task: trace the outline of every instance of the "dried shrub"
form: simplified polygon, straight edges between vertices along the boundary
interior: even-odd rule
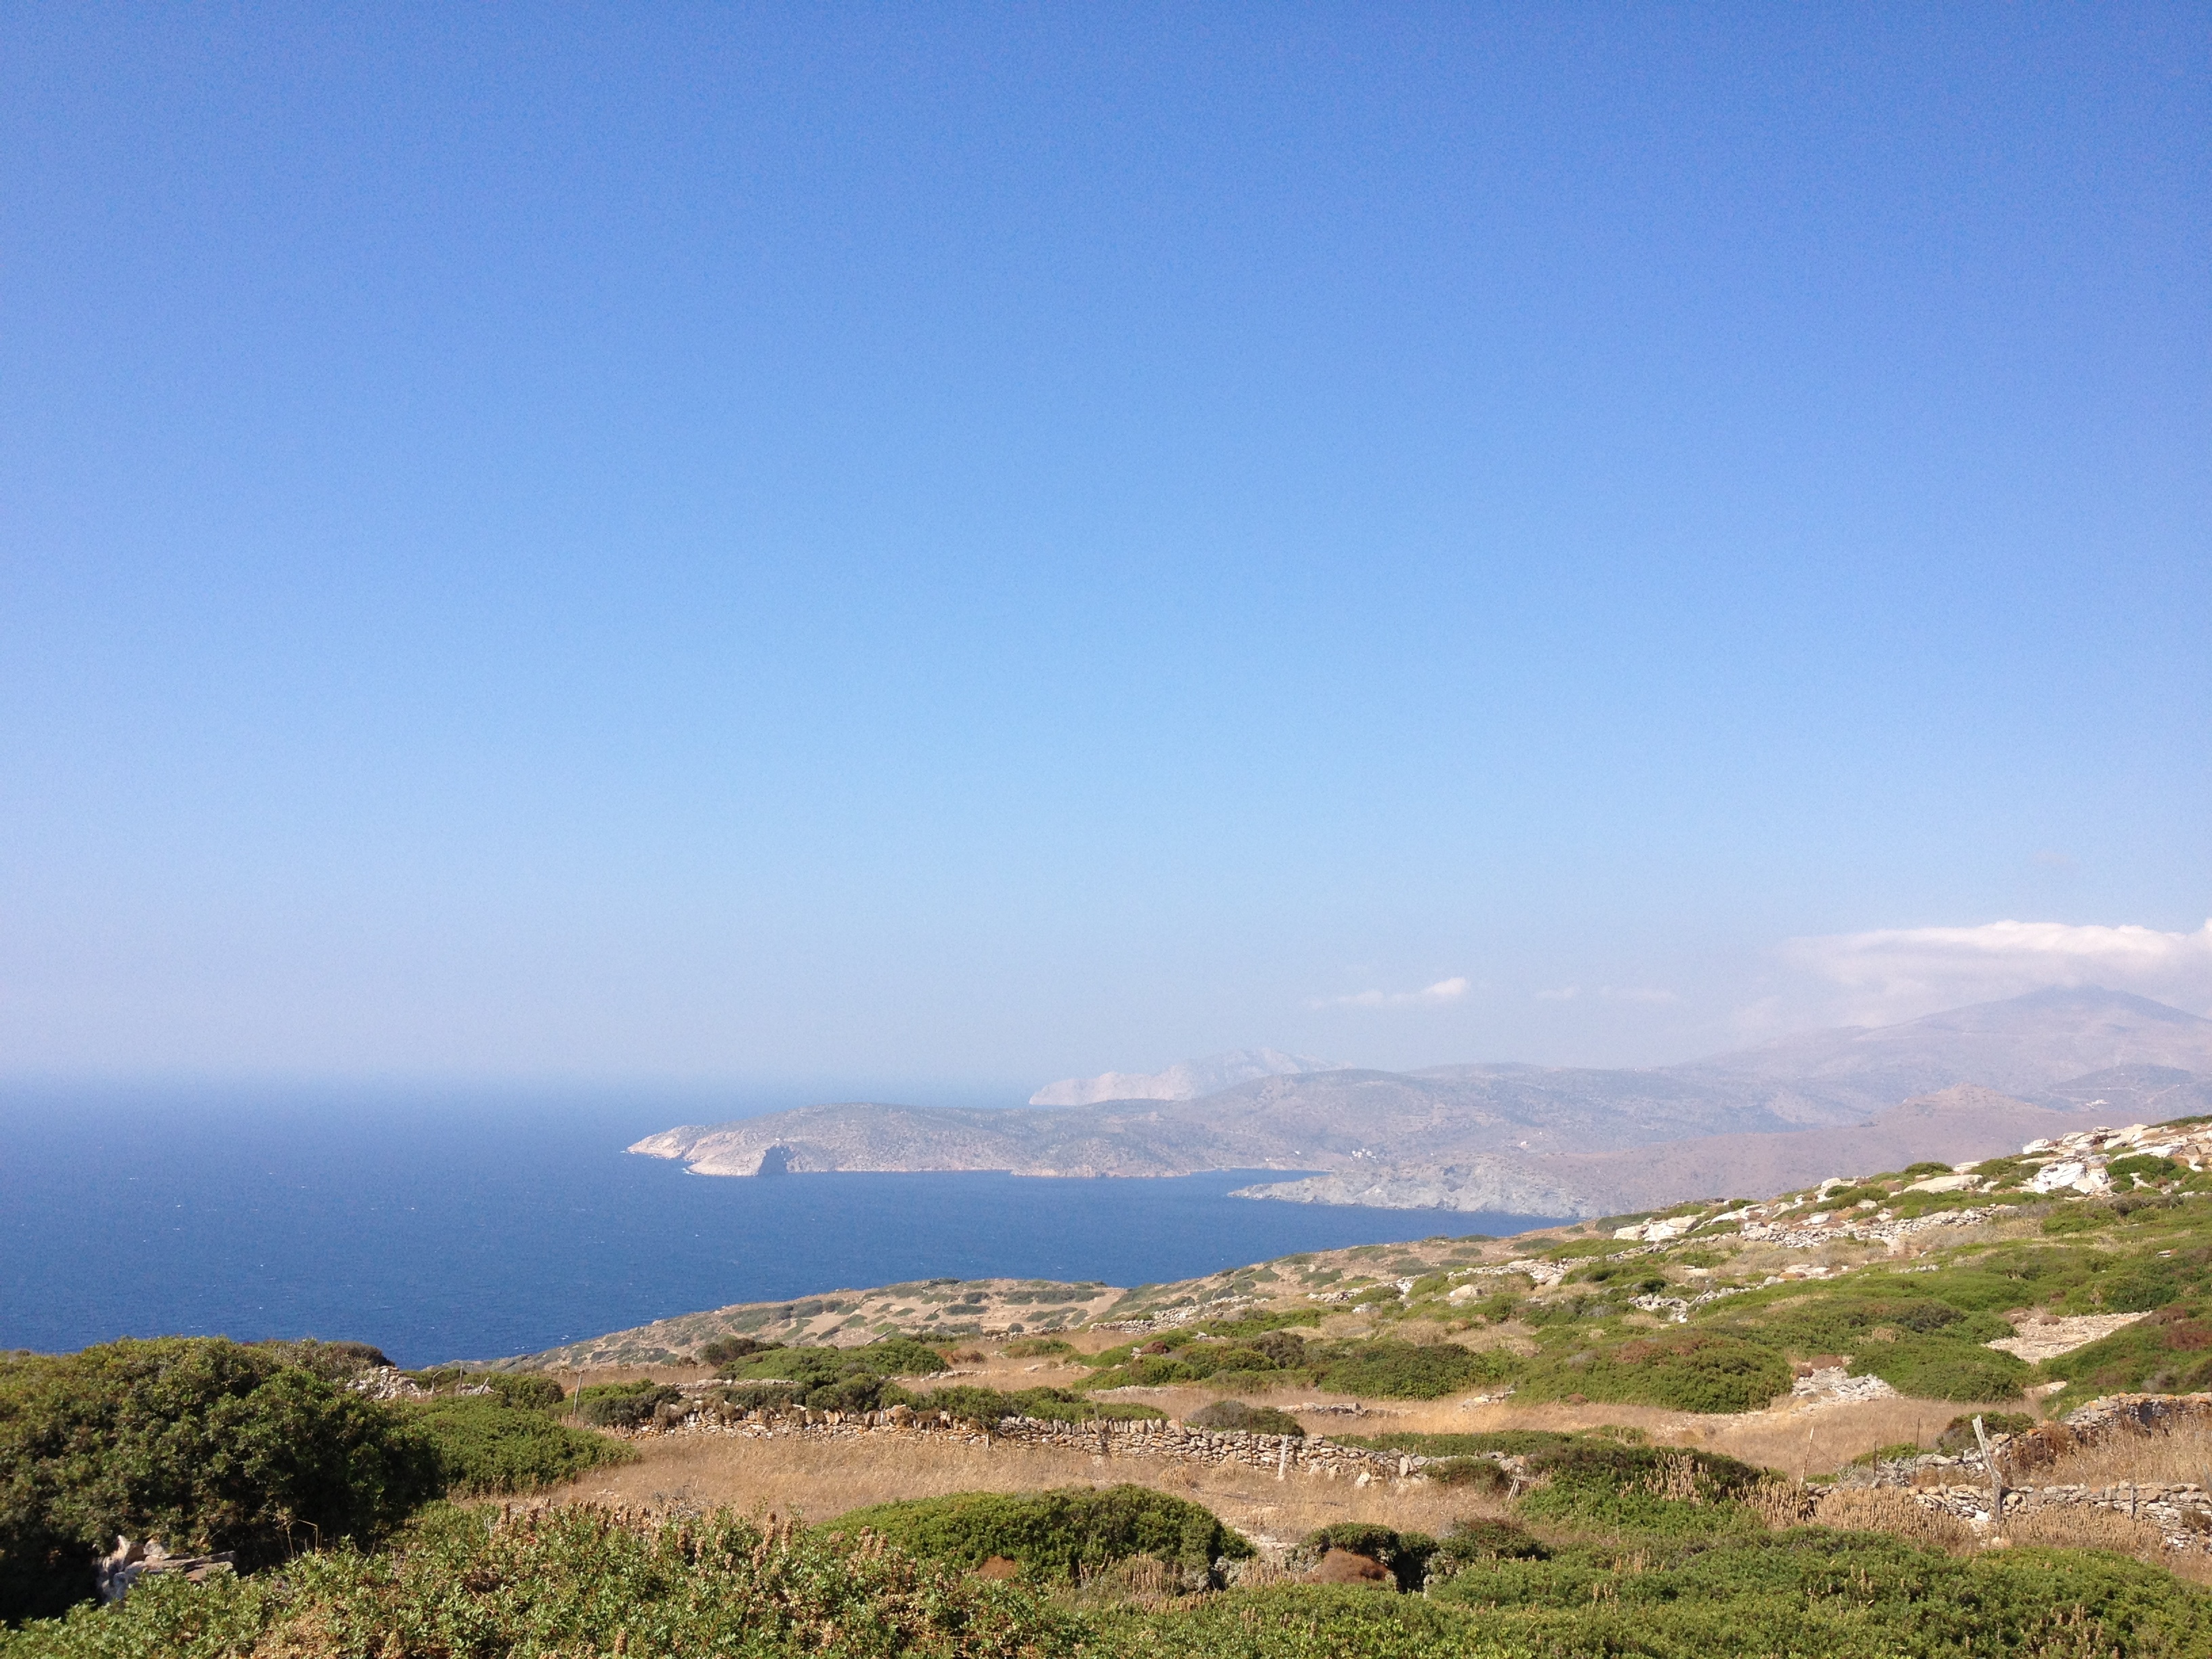
[[[2146,1561],[2159,1559],[2164,1544],[2157,1527],[2112,1510],[2087,1504],[2042,1504],[2007,1516],[2003,1534],[2014,1545],[2109,1551]]]
[[[1954,1553],[1970,1547],[1973,1534],[1966,1524],[1957,1517],[1923,1504],[1902,1490],[1887,1488],[1842,1488],[1820,1496],[1813,1517],[1818,1524],[1839,1530],[1879,1532],[1926,1547]]]
[[[1741,1502],[1772,1529],[1779,1530],[1808,1523],[1814,1518],[1819,1499],[1817,1495],[1798,1481],[1771,1478],[1763,1480],[1742,1494]]]

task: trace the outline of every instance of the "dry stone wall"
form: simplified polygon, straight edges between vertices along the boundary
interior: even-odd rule
[[[711,1409],[694,1409],[678,1416],[672,1407],[668,1419],[638,1433],[715,1434],[746,1437],[787,1436],[823,1439],[908,1437],[973,1444],[1034,1445],[1107,1457],[1152,1459],[1359,1482],[1413,1477],[1433,1460],[1338,1444],[1326,1438],[1199,1429],[1176,1420],[1097,1420],[1078,1423],[1008,1417],[988,1427],[961,1424],[941,1413],[916,1413],[908,1409],[849,1413],[800,1409],[717,1416]]]

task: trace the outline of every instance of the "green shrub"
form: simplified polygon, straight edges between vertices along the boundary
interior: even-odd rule
[[[2010,1353],[1958,1341],[1901,1340],[1890,1345],[1872,1345],[1855,1357],[1849,1369],[1852,1375],[1875,1375],[1904,1394],[1923,1399],[1953,1401],[1997,1400],[2016,1397],[2033,1376],[2033,1369]]]
[[[1509,1472],[1495,1459],[1474,1456],[1449,1457],[1426,1465],[1421,1472],[1425,1477],[1438,1484],[1492,1495],[1504,1494],[1512,1485]]]
[[[802,1404],[806,1390],[804,1385],[787,1382],[758,1382],[723,1385],[712,1389],[705,1396],[706,1404],[741,1413],[757,1411],[781,1411],[795,1407]]]
[[[1969,1414],[1953,1418],[1936,1440],[1935,1449],[1949,1456],[1978,1448],[1973,1428],[1974,1415]],[[2020,1433],[2033,1427],[2037,1419],[2027,1413],[1981,1413],[1984,1427],[1990,1435]]]
[[[1217,1559],[1247,1559],[1254,1547],[1203,1507],[1146,1487],[1126,1484],[1102,1489],[1079,1487],[1012,1495],[971,1493],[890,1504],[849,1512],[823,1529],[851,1537],[866,1529],[921,1558],[972,1568],[994,1555],[1020,1563],[1027,1577],[1070,1583],[1109,1563],[1138,1555],[1174,1563],[1187,1571],[1205,1573]]]
[[[2136,1154],[2112,1159],[2106,1166],[2107,1175],[2117,1183],[2124,1184],[2130,1177],[2141,1177],[2144,1182],[2152,1183],[2173,1178],[2184,1173],[2183,1166],[2168,1157],[2143,1154]]]
[[[489,1389],[489,1396],[518,1409],[549,1410],[559,1407],[567,1397],[560,1384],[551,1378],[537,1373],[497,1373],[453,1367],[404,1373],[414,1382],[439,1393],[457,1395]]]
[[[276,1358],[281,1363],[297,1366],[328,1381],[338,1382],[349,1382],[370,1369],[391,1368],[392,1363],[380,1349],[368,1343],[349,1340],[325,1341],[310,1338],[295,1340],[264,1341],[252,1346]]]
[[[662,1405],[678,1403],[684,1397],[680,1389],[645,1379],[629,1382],[592,1385],[580,1389],[576,1400],[576,1413],[581,1421],[596,1426],[635,1429],[651,1420]]]
[[[1477,1563],[1501,1561],[1539,1561],[1552,1559],[1552,1550],[1522,1526],[1508,1519],[1458,1519],[1430,1558],[1429,1568],[1431,1578],[1445,1579]]]
[[[53,1613],[92,1592],[92,1564],[120,1534],[158,1540],[175,1552],[236,1551],[246,1567],[279,1559],[316,1537],[376,1539],[439,1490],[439,1457],[428,1438],[395,1413],[265,1351],[217,1339],[175,1339],[106,1344],[70,1355],[0,1357],[0,1619]]]
[[[1478,1353],[1452,1343],[1422,1345],[1385,1340],[1323,1346],[1314,1358],[1318,1384],[1332,1390],[1360,1397],[1434,1399],[1481,1383],[1502,1381],[1518,1373],[1519,1361],[1510,1354],[1494,1350]]]
[[[742,1358],[723,1367],[723,1375],[740,1382],[781,1382],[789,1386],[785,1399],[813,1409],[850,1413],[876,1410],[907,1397],[887,1380],[892,1376],[935,1375],[947,1367],[938,1350],[907,1337],[895,1337],[860,1347],[805,1346],[775,1349]]]
[[[623,1443],[562,1425],[540,1409],[512,1407],[492,1396],[463,1396],[402,1405],[403,1414],[428,1436],[437,1450],[441,1479],[448,1496],[471,1497],[533,1492],[567,1482],[594,1466],[632,1461],[636,1454]]]
[[[1307,1431],[1292,1415],[1274,1407],[1252,1405],[1237,1400],[1219,1400],[1203,1407],[1185,1419],[1189,1425],[1203,1429],[1305,1437]]]
[[[783,1345],[742,1334],[731,1334],[713,1340],[701,1346],[696,1352],[701,1362],[720,1368],[764,1353],[780,1350]]]
[[[958,1421],[988,1429],[1010,1416],[1062,1422],[1164,1420],[1167,1413],[1154,1407],[1132,1402],[1102,1402],[1066,1389],[1047,1387],[1007,1392],[960,1383],[940,1389],[914,1398],[911,1403],[922,1413],[947,1413]]]
[[[1021,1337],[1006,1344],[1003,1352],[1009,1358],[1029,1358],[1073,1354],[1075,1351],[1072,1344],[1063,1339],[1046,1336]]]
[[[1760,1408],[1790,1389],[1794,1377],[1791,1366],[1773,1346],[1718,1334],[1686,1333],[1643,1338],[1572,1352],[1532,1370],[1520,1383],[1520,1394],[1533,1399],[1559,1399],[1576,1393],[1589,1400],[1651,1405],[1692,1413],[1735,1413]]]
[[[848,1659],[1000,1655],[1032,1659],[1073,1659],[1079,1628],[1068,1616],[1024,1591],[894,1553],[854,1551],[835,1538],[775,1535],[726,1515],[635,1529],[586,1511],[552,1510],[501,1520],[480,1511],[445,1513],[388,1557],[337,1551],[303,1557],[277,1573],[193,1586],[173,1577],[141,1584],[120,1608],[83,1608],[66,1623],[34,1626],[0,1639],[4,1659],[240,1659],[240,1656],[407,1656],[413,1659],[550,1659],[556,1656],[718,1656],[721,1659],[787,1659],[793,1655],[836,1654]]]

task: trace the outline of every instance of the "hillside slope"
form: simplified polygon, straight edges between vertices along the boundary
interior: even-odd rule
[[[1324,1177],[1265,1194],[1307,1200],[1584,1215],[1708,1191],[1715,1182],[1752,1188],[1838,1158],[1868,1165],[1996,1150],[2033,1129],[2036,1110],[2117,1115],[2117,1106],[2188,1105],[2212,1094],[2212,1022],[2128,994],[2087,989],[2046,991],[1889,1027],[1819,1032],[1678,1066],[1630,1071],[1473,1064],[1401,1073],[1352,1069],[1256,1077],[1200,1097],[999,1110],[918,1108],[865,1102],[817,1106],[715,1125],[678,1127],[638,1140],[630,1152],[684,1160],[696,1173],[735,1176],[849,1170],[1004,1170],[1023,1175],[1160,1176],[1228,1168],[1318,1172]],[[1923,1103],[1969,1085],[1984,1093],[1936,1109]],[[1669,1143],[1680,1149],[1661,1158],[1606,1156]],[[1839,1141],[1810,1132],[1861,1131]],[[1768,1147],[1752,1137],[1802,1138]]]

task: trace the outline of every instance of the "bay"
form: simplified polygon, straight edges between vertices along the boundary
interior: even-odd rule
[[[47,1090],[16,1086],[0,1092],[0,1346],[62,1352],[125,1335],[224,1334],[244,1340],[305,1335],[370,1340],[405,1366],[525,1352],[696,1310],[927,1278],[1030,1277],[1123,1285],[1166,1282],[1303,1250],[1481,1232],[1498,1236],[1545,1224],[1541,1218],[1299,1205],[1227,1197],[1254,1173],[1220,1172],[1176,1179],[1042,1179],[994,1174],[805,1175],[760,1179],[705,1178],[621,1148],[684,1117],[661,1099],[497,1095]]]

